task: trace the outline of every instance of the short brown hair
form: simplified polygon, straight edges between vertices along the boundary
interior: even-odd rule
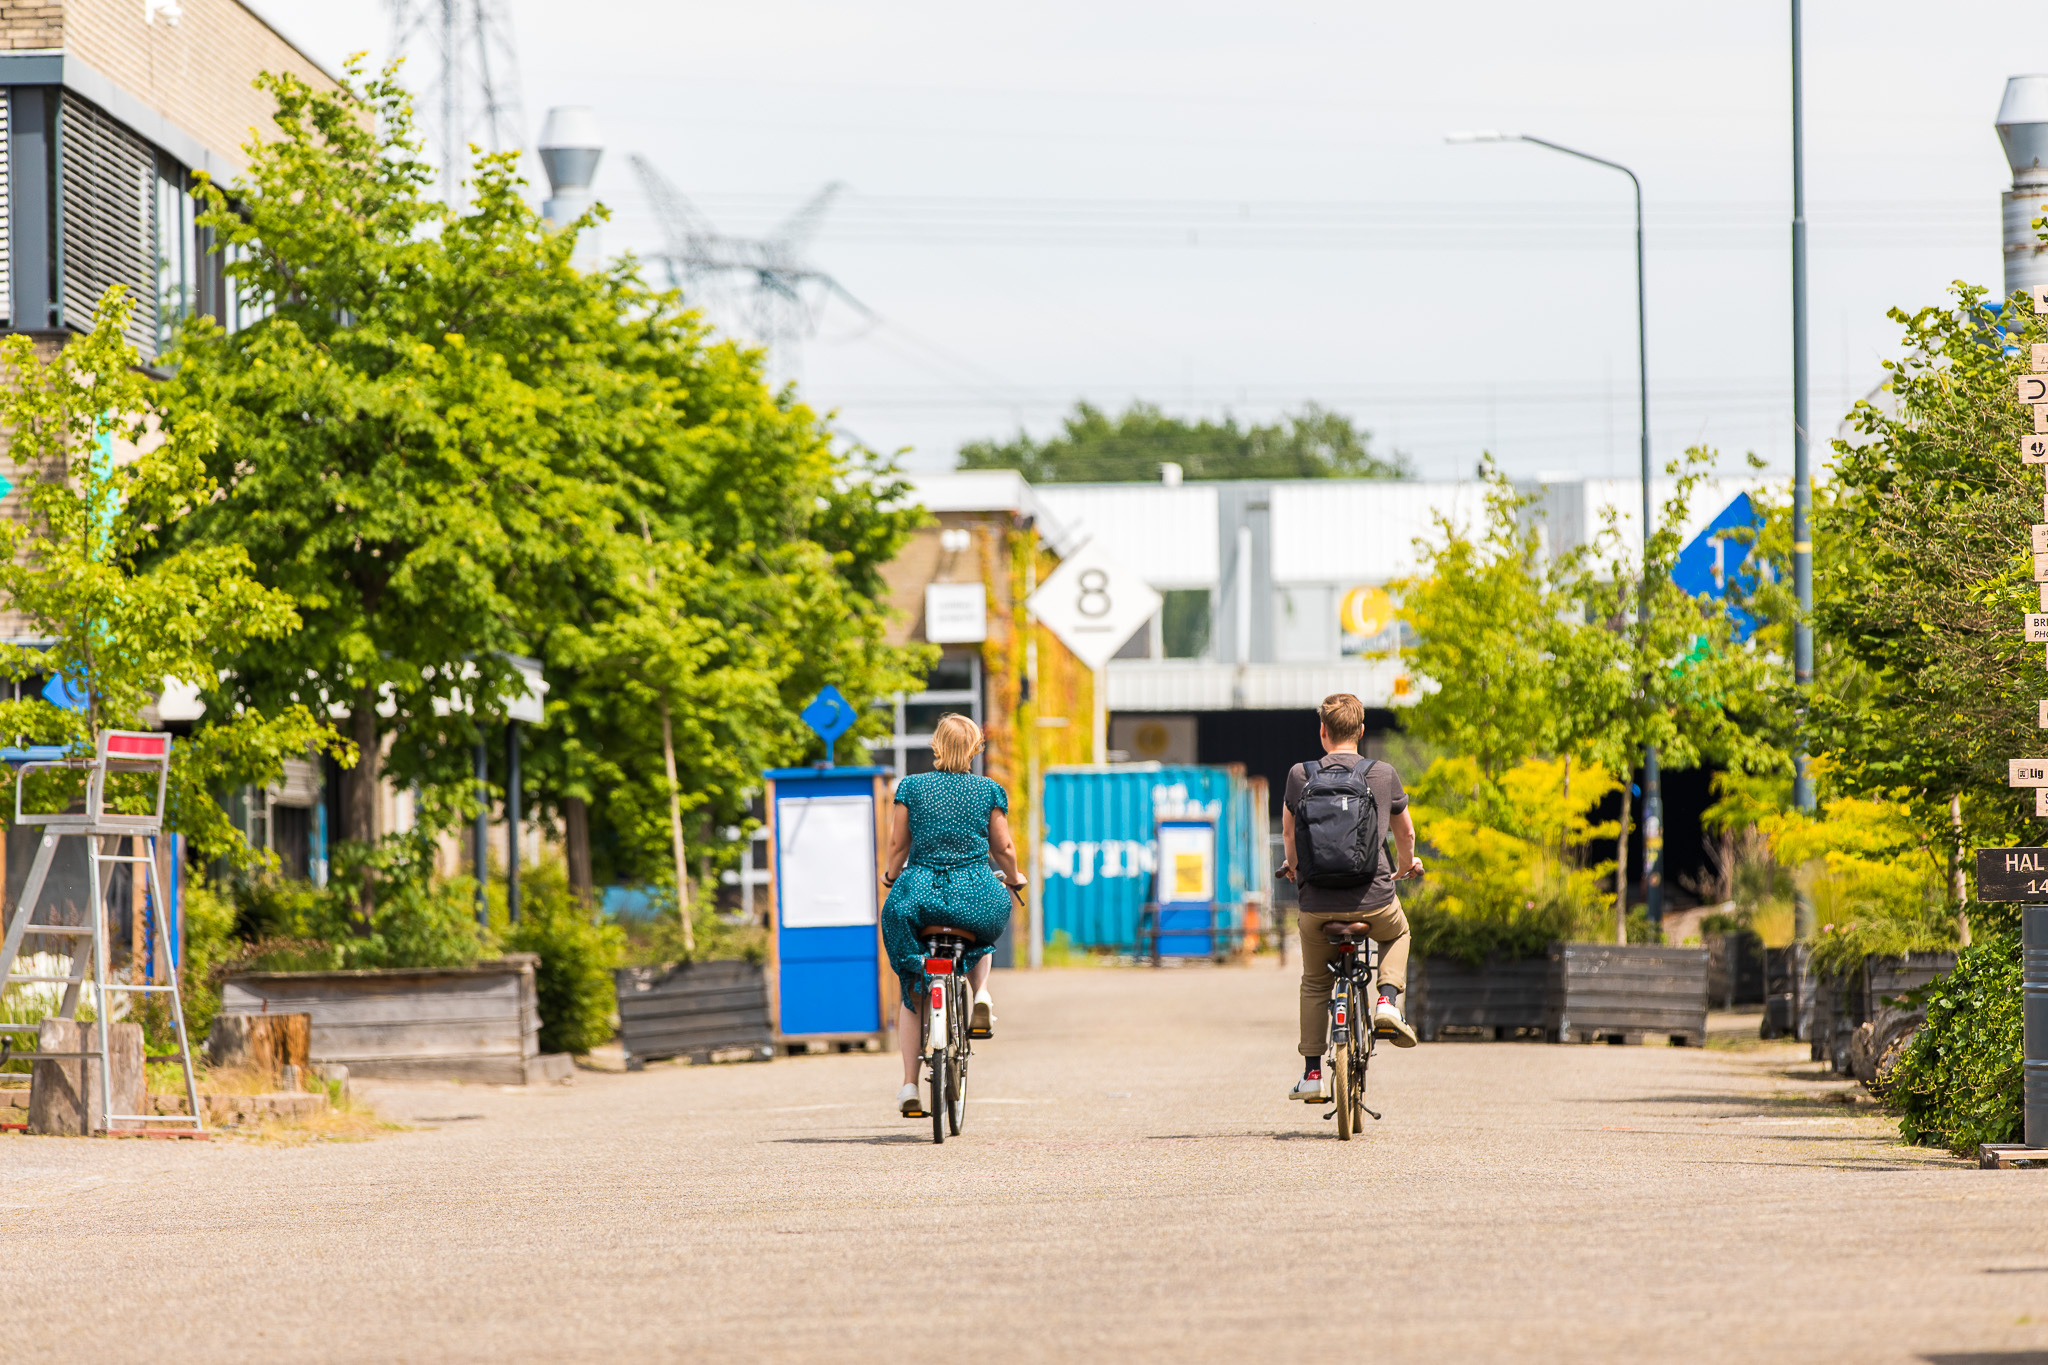
[[[1362,702],[1354,695],[1346,693],[1328,695],[1318,709],[1322,726],[1332,741],[1339,743],[1354,741],[1362,736],[1364,725],[1364,708]]]
[[[932,745],[934,766],[936,770],[950,772],[968,772],[974,755],[983,748],[985,741],[981,728],[967,716],[950,712],[941,718],[933,734]]]

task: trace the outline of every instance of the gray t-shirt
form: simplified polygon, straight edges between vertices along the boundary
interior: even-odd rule
[[[1315,763],[1296,764],[1289,772],[1283,799],[1284,807],[1294,814],[1298,854],[1302,818],[1300,809],[1311,770],[1321,762],[1336,761],[1355,768],[1359,763],[1372,763],[1365,780],[1379,809],[1379,826],[1383,841],[1389,833],[1393,817],[1407,809],[1408,799],[1395,769],[1383,761],[1370,760],[1353,753],[1331,753]],[[1356,887],[1332,888],[1296,883],[1300,909],[1312,913],[1334,913],[1373,910],[1395,899],[1396,891],[1392,862],[1384,847],[1373,879]]]

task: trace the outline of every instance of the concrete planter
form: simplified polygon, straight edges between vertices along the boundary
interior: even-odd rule
[[[773,1056],[773,1032],[769,1018],[765,971],[761,965],[737,961],[718,961],[659,968],[620,968],[614,974],[621,1038],[629,1069],[640,1070],[648,1060],[686,1056],[707,1063],[714,1052],[748,1049],[763,1061]]]
[[[223,1014],[304,1014],[311,1017],[310,1064],[346,1066],[351,1077],[452,1080],[521,1085],[546,1078],[538,1054],[539,1019],[534,977],[537,955],[511,954],[470,967],[247,974],[228,978],[222,986]]]
[[[1706,1033],[1708,953],[1704,948],[1578,943],[1559,943],[1550,949],[1552,972],[1546,1025],[1553,1042],[1634,1042],[1661,1035],[1682,1046],[1704,1046]]]
[[[1423,1041],[1437,1041],[1444,1029],[1481,1030],[1498,1041],[1512,1036],[1518,1029],[1546,1029],[1552,962],[1546,957],[1507,960],[1490,958],[1475,967],[1450,957],[1417,958],[1410,967],[1407,1015]]]

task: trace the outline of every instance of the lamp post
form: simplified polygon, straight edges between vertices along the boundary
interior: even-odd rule
[[[1640,180],[1633,171],[1619,163],[1532,135],[1487,130],[1448,134],[1446,141],[1455,144],[1507,142],[1528,143],[1617,171],[1629,177],[1634,192],[1638,338],[1642,540],[1645,553],[1645,580],[1639,604],[1639,623],[1646,626],[1649,619],[1648,544],[1652,529],[1652,470],[1647,389],[1646,303],[1642,195]],[[1647,914],[1653,924],[1661,923],[1662,809],[1658,747],[1652,743],[1645,748],[1643,789],[1644,881]]]
[[[1791,228],[1794,454],[1792,565],[1798,613],[1793,629],[1795,694],[1800,697],[1800,731],[1794,759],[1794,804],[1801,812],[1812,812],[1816,803],[1805,747],[1804,701],[1813,677],[1811,499],[1809,452],[1809,387],[1807,341],[1807,260],[1803,184],[1803,58],[1801,2],[1790,0],[1791,129],[1793,212]],[[1802,891],[1794,895],[1795,933],[1799,942],[1808,939],[1815,927],[1812,900]]]

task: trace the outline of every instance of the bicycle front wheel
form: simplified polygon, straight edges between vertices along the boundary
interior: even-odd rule
[[[964,1124],[969,1053],[968,1030],[968,1008],[962,996],[956,993],[954,1009],[951,1016],[954,1035],[954,1046],[950,1053],[951,1065],[948,1118],[951,1135],[958,1136]]]

